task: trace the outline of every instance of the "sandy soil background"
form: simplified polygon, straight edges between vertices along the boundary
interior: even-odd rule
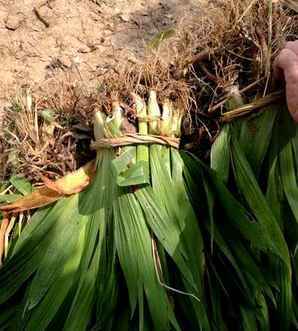
[[[147,44],[161,31],[175,26],[183,20],[188,20],[190,16],[199,15],[202,9],[202,0],[165,0],[161,1],[153,0],[72,0],[0,0],[0,109],[20,88],[29,87],[34,89],[44,86],[45,81],[63,79],[68,73],[72,73],[71,79],[78,81],[86,85],[94,85],[105,71],[121,62],[137,61],[141,59]]]

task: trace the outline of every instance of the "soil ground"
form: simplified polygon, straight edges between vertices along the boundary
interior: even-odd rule
[[[120,62],[128,63],[141,60],[147,44],[160,32],[173,27],[183,20],[187,20],[201,13],[203,0],[146,0],[33,0],[0,0],[0,56],[1,60],[0,71],[0,110],[20,88],[29,87],[35,90],[45,85],[48,80],[59,80],[68,77],[89,87],[95,85],[102,74]]]

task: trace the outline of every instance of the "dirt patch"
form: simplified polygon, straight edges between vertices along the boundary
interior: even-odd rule
[[[123,0],[58,0],[37,1],[33,0],[0,0],[0,51],[1,61],[0,74],[2,82],[0,86],[0,108],[22,87],[30,87],[34,89],[43,85],[45,81],[59,79],[69,73],[74,81],[79,81],[88,86],[94,86],[102,74],[120,62],[134,62],[142,59],[146,45],[159,32],[173,27],[182,20],[200,14],[202,0],[165,0],[161,1]]]
[[[184,142],[204,159],[208,159],[210,146],[219,131],[223,106],[240,91],[248,91],[242,101],[249,103],[261,90],[264,95],[274,90],[270,74],[271,64],[285,40],[297,39],[297,15],[281,5],[276,6],[268,18],[268,2],[255,3],[254,7],[246,7],[252,2],[216,0],[206,2],[191,0],[153,1],[149,4],[143,1],[87,1],[53,0],[36,4],[29,0],[9,4],[2,1],[2,11],[0,43],[3,64],[0,69],[4,84],[0,85],[0,129],[1,125],[1,109],[5,115],[0,136],[0,177],[7,178],[13,173],[21,173],[31,180],[39,180],[43,176],[60,176],[77,168],[94,156],[89,153],[89,147],[92,136],[92,117],[94,110],[100,109],[108,115],[112,110],[112,100],[118,100],[129,119],[135,125],[134,106],[130,91],[137,93],[146,99],[151,88],[157,92],[161,104],[167,97],[186,113],[183,124]],[[147,52],[163,35],[172,36],[158,48],[158,57]],[[14,95],[7,108],[2,106]]]
[[[57,164],[56,173],[62,174],[78,167],[74,158],[74,142],[80,150],[84,150],[77,138],[65,134],[73,123],[67,116],[68,113],[81,112],[79,118],[83,118],[89,112],[93,110],[89,95],[100,87],[101,78],[114,71],[119,65],[142,62],[149,44],[159,33],[187,25],[190,20],[202,14],[204,0],[154,0],[148,1],[136,0],[0,0],[0,55],[1,59],[0,74],[1,79],[0,94],[0,135],[8,130],[8,124],[13,125],[12,132],[17,128],[18,107],[24,110],[27,126],[26,130],[21,126],[18,131],[21,141],[10,135],[8,139],[10,148],[0,143],[0,178],[7,172],[7,166],[18,169],[32,179],[35,174],[30,159],[40,163],[39,157],[43,158],[42,164]],[[35,110],[44,108],[63,109],[66,118],[62,119],[63,129],[52,128],[55,132],[59,131],[63,140],[53,144],[50,139],[41,139],[40,145],[32,140],[35,152],[25,161],[27,170],[19,164],[14,164],[17,160],[14,152],[15,148],[22,149],[27,156],[28,148],[23,143],[31,133],[36,134]],[[35,97],[42,96],[40,102],[31,109],[27,104],[28,89],[32,91]],[[58,156],[60,161],[55,163],[49,154]],[[94,104],[98,105],[98,100],[94,99]],[[83,136],[80,130],[78,136]],[[49,94],[49,101],[45,100]],[[43,152],[46,148],[49,153]],[[168,48],[167,53],[172,54]]]

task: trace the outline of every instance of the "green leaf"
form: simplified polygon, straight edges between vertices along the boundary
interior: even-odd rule
[[[211,168],[216,171],[219,177],[226,183],[228,182],[230,163],[230,150],[229,146],[230,142],[230,125],[225,125],[221,130],[219,135],[213,144],[211,148]]]
[[[32,186],[31,184],[26,178],[18,176],[12,176],[9,181],[18,191],[24,195],[32,192]]]
[[[157,49],[163,41],[170,38],[175,35],[175,30],[173,29],[169,29],[162,31],[157,34],[149,43],[148,46],[151,48]]]
[[[182,155],[185,162],[191,178],[199,184],[201,181],[201,176],[205,176],[211,186],[211,190],[216,193],[217,205],[223,213],[227,222],[235,229],[239,232],[240,235],[251,243],[255,247],[265,252],[271,249],[272,244],[271,239],[267,232],[263,230],[263,225],[255,220],[253,215],[246,210],[236,197],[234,197],[224,184],[217,174],[212,171],[203,164],[195,157],[187,153],[183,153]]]
[[[22,195],[18,194],[14,194],[10,193],[8,194],[3,194],[5,195],[1,194],[3,195],[0,194],[0,203],[8,203],[13,202],[22,197]]]
[[[116,248],[113,240],[107,240],[103,243],[104,245],[102,251],[98,277],[97,284],[98,291],[96,292],[100,300],[97,300],[96,315],[97,323],[102,326],[106,331],[113,331],[112,327],[114,319],[115,311],[117,308],[117,304],[120,300],[119,285],[120,281],[117,271],[118,264],[116,264]],[[109,230],[113,231],[112,228]]]
[[[214,217],[215,199],[214,193],[212,191],[205,178],[202,178],[203,184],[205,190],[207,203],[208,207],[208,213],[210,224],[209,228],[210,234],[211,250],[211,254],[213,253],[214,233],[215,221]]]
[[[38,114],[38,116],[42,118],[45,122],[50,123],[52,123],[54,120],[54,112],[52,110],[48,109],[45,109],[41,111]]]
[[[117,176],[117,184],[122,187],[128,186],[132,186],[146,184],[148,183],[148,178],[145,170],[148,166],[148,163],[144,161],[140,161],[136,163],[136,147],[127,147],[121,155],[112,161],[113,168]]]
[[[261,190],[256,180],[253,172],[248,162],[242,152],[239,145],[236,141],[233,141],[232,146],[232,157],[234,169],[234,174],[237,185],[238,188],[243,195],[246,201],[262,230],[261,230],[267,238],[266,240],[268,249],[274,254],[278,256],[283,260],[287,267],[290,273],[291,268],[288,248],[278,223]]]
[[[49,212],[49,209],[44,209],[34,215],[30,223],[22,233],[14,249],[11,257],[9,258],[1,269],[0,276],[0,304],[3,303],[11,297],[37,269],[39,261],[43,255],[43,250],[51,238],[48,234],[54,225],[56,220],[54,217],[47,219],[46,215],[54,216],[54,213]],[[61,204],[57,206],[56,211],[62,212],[59,208]]]
[[[164,289],[158,282],[156,275],[152,253],[152,240],[144,218],[142,210],[134,195],[130,193],[126,193],[118,196],[118,203],[114,203],[115,223],[115,241],[120,262],[125,276],[130,298],[132,314],[133,314],[137,303],[142,306],[143,295],[141,294],[145,291],[152,320],[155,326],[154,330],[170,330],[170,321],[171,309]]]
[[[57,313],[63,303],[69,292],[72,286],[75,286],[74,282],[77,277],[77,272],[81,258],[84,245],[84,231],[82,230],[77,240],[76,246],[71,257],[69,258],[63,266],[63,269],[56,281],[52,285],[49,289],[41,302],[31,311],[30,318],[26,326],[26,330],[31,331],[40,330],[42,331],[46,329],[53,319]]]
[[[71,308],[68,316],[65,323],[63,330],[67,330],[71,331],[77,329],[81,331],[86,330],[90,322],[91,316],[93,310],[95,298],[96,284],[96,280],[98,271],[100,254],[100,249],[97,249],[95,253],[92,261],[89,268],[83,273],[77,288],[75,297]]]
[[[15,316],[15,311],[16,307],[14,305],[10,305],[12,306],[8,308],[1,308],[0,321],[0,330],[3,331],[12,329],[11,327],[13,323]]]
[[[118,175],[125,171],[135,162],[136,156],[136,148],[134,147],[126,147],[124,151],[116,158],[112,161],[112,164],[115,171],[117,175]]]
[[[150,160],[152,183],[152,189],[149,187],[137,191],[136,193],[141,202],[146,219],[154,233],[158,238],[165,249],[175,262],[183,276],[184,291],[201,299],[204,295],[202,286],[205,263],[203,249],[203,240],[198,226],[198,222],[187,193],[183,177],[183,170],[184,166],[183,161],[178,151],[174,149],[155,145],[150,146]],[[188,297],[194,308],[197,326],[205,330],[210,328],[203,301],[199,302],[192,297]]]
[[[78,283],[73,301],[64,326],[64,330],[73,330],[77,328],[82,331],[87,329],[90,323],[91,317],[96,308],[97,290],[97,282],[104,282],[104,277],[99,278],[99,271],[103,274],[109,271],[108,269],[99,270],[99,266],[106,267],[106,265],[100,263],[101,258],[104,245],[110,243],[111,239],[107,237],[108,226],[112,215],[109,210],[111,208],[113,192],[116,184],[111,184],[111,179],[115,179],[108,169],[111,159],[111,154],[106,153],[105,158],[98,166],[97,173],[92,186],[86,191],[81,193],[81,204],[85,206],[80,210],[91,214],[86,225],[87,227],[84,249],[84,253],[82,257],[78,278]],[[101,191],[102,193],[98,195],[98,199],[92,198]],[[97,319],[101,320],[102,316],[97,316]],[[105,300],[101,295],[100,300]],[[100,286],[108,286],[105,283]]]
[[[271,330],[270,326],[270,322],[268,306],[266,300],[264,296],[260,291],[258,294],[257,292],[257,304],[259,308],[257,314],[257,318],[259,322],[259,330],[262,331],[269,331]]]
[[[294,154],[294,159],[296,171],[296,177],[298,180],[298,130],[296,130],[296,134],[294,138],[293,136],[292,142],[292,146]]]
[[[285,199],[284,195],[283,186],[281,181],[281,177],[280,175],[278,158],[276,157],[272,162],[271,166],[269,170],[269,174],[267,188],[266,196],[268,203],[272,209],[273,212],[281,228],[282,230],[283,228],[283,217],[282,213],[283,205]]]
[[[257,179],[259,174],[271,140],[273,129],[274,124],[278,113],[278,106],[270,106],[270,108],[265,109],[261,112],[255,116],[252,116],[247,119],[242,121],[239,144],[247,159]]]
[[[220,288],[217,282],[211,278],[211,276],[208,272],[207,277],[208,275],[208,283],[210,295],[212,316],[213,323],[212,324],[213,328],[219,331],[227,331],[228,329],[225,322],[223,318],[223,314],[221,302],[222,297],[221,299],[222,294],[220,290]]]
[[[279,315],[279,320],[278,320],[280,328],[286,331],[290,330],[290,326],[293,318],[292,313],[292,278],[287,269],[285,265],[279,261],[275,264],[279,288],[279,292],[278,295],[277,300]]]
[[[61,273],[63,268],[74,252],[80,229],[84,223],[84,218],[79,216],[79,214],[76,208],[72,208],[69,210],[74,212],[71,217],[67,218],[64,211],[64,217],[59,219],[55,228],[52,234],[52,238],[51,242],[45,251],[43,258],[40,262],[38,269],[32,281],[26,305],[28,310],[33,309],[42,299],[44,297],[51,286],[57,279]],[[78,203],[75,198],[73,202]],[[77,198],[77,196],[73,197]]]
[[[247,331],[258,330],[257,322],[256,317],[253,310],[248,309],[245,307],[241,306],[240,309],[240,311],[242,319],[242,329],[243,331]]]
[[[292,148],[292,143],[290,140],[282,149],[279,156],[280,162],[280,170],[281,178],[285,194],[292,211],[297,223],[298,223],[298,203],[297,205],[298,189],[297,182],[295,165],[297,166],[294,161],[293,153]]]

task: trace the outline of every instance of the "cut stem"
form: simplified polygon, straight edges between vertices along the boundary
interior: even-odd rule
[[[172,130],[172,126],[173,110],[173,106],[170,100],[168,99],[166,99],[163,104],[163,109],[161,127],[161,135],[166,136],[171,136]]]
[[[133,93],[132,95],[134,102],[138,119],[138,126],[139,134],[144,135],[148,135],[147,111],[147,108],[145,102],[141,97],[136,94]],[[137,148],[137,163],[142,162],[143,164],[144,177],[146,178],[146,182],[149,183],[149,151],[148,146],[142,145],[138,145]]]
[[[154,134],[158,135],[160,132],[160,118],[161,114],[159,106],[157,100],[157,96],[155,91],[151,90],[149,93],[148,108],[148,114],[150,118],[149,125],[149,130],[150,134]]]

